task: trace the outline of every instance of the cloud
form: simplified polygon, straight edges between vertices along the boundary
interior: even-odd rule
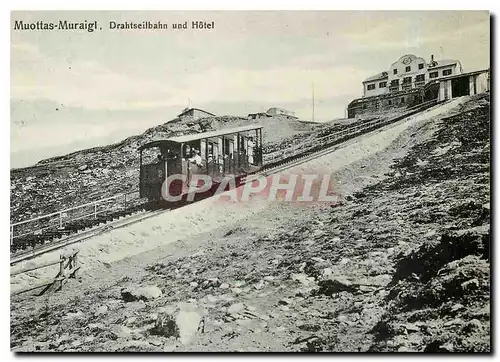
[[[15,65],[11,69],[11,99],[36,100],[47,99],[73,107],[83,107],[93,109],[125,109],[156,106],[165,106],[172,105],[172,95],[175,91],[175,87],[166,82],[114,71],[94,61],[63,59],[44,55],[35,45],[23,43],[12,44],[12,57],[15,61]]]
[[[200,104],[222,101],[227,102],[269,102],[282,103],[293,102],[309,96],[311,91],[311,84],[315,81],[319,99],[322,95],[326,98],[348,94],[354,96],[359,90],[358,80],[366,76],[366,72],[353,67],[329,65],[330,59],[328,55],[314,54],[310,59],[303,57],[277,67],[262,69],[249,69],[233,67],[214,66],[198,72],[174,76],[169,83],[169,76],[165,74],[159,75],[156,79],[130,74],[119,73],[93,61],[71,61],[44,56],[34,45],[20,43],[12,46],[13,57],[18,61],[18,66],[13,68],[11,96],[15,99],[34,100],[44,99],[63,104],[69,107],[82,107],[92,109],[133,109],[166,107],[186,104],[187,100]]]
[[[346,66],[323,68],[325,67],[310,68],[295,66],[283,66],[281,67],[263,70],[227,69],[219,67],[214,67],[204,72],[186,77],[182,82],[182,89],[187,90],[179,93],[181,97],[190,96],[192,100],[203,103],[215,102],[221,100],[228,102],[293,102],[310,96],[313,81],[319,94],[326,98],[348,94],[351,95],[359,89],[359,80],[364,75],[358,69]]]
[[[217,114],[244,114],[279,105],[294,110],[302,119],[311,119],[311,83],[315,83],[316,119],[327,120],[343,116],[345,107],[349,101],[362,95],[362,80],[387,68],[403,54],[410,53],[425,57],[460,59],[466,70],[489,67],[489,14],[485,12],[278,12],[222,12],[200,13],[146,12],[14,12],[12,18],[51,21],[62,17],[77,21],[95,18],[104,25],[111,19],[140,21],[155,18],[170,22],[193,19],[214,20],[217,28],[209,32],[129,32],[107,31],[92,34],[60,32],[13,32],[11,39],[11,100],[26,102],[17,104],[18,109],[24,109],[29,102],[48,106],[11,114],[12,148],[19,151],[60,144],[70,150],[72,142],[90,144],[117,135],[138,133],[154,124],[162,123],[176,115],[190,100],[192,106],[214,110]],[[61,112],[64,107],[72,111]]]

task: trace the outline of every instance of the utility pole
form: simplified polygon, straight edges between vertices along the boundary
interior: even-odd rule
[[[314,123],[315,119],[315,107],[314,90],[314,81],[312,84],[312,120]]]

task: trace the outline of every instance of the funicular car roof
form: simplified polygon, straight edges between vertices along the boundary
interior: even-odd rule
[[[163,140],[158,140],[150,142],[139,147],[139,150],[163,145],[167,143],[184,143],[207,138],[219,137],[221,136],[254,130],[263,128],[264,126],[257,124],[238,127],[222,129],[217,131],[213,131],[186,135],[174,137]]]

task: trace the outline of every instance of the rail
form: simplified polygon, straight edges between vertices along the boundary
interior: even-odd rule
[[[59,270],[57,274],[54,278],[37,283],[26,287],[11,291],[11,296],[13,296],[28,292],[33,290],[45,287],[40,293],[39,295],[43,294],[54,286],[56,289],[60,290],[67,281],[68,278],[76,278],[76,273],[80,268],[78,261],[78,250],[71,250],[71,251],[61,254],[59,260],[50,261],[35,265],[28,265],[11,273],[11,277],[17,275],[59,264]]]
[[[120,210],[126,210],[130,205],[139,200],[139,191],[132,191],[88,203],[49,214],[40,216],[27,220],[14,223],[10,225],[10,245],[14,245],[15,239],[31,235],[35,236],[50,232],[56,235],[62,236],[73,231],[73,224],[78,221],[91,219],[95,220],[101,215],[105,213],[116,212]]]
[[[303,142],[297,145],[293,145],[282,152],[277,152],[264,156],[264,164],[271,165],[282,160],[292,158],[305,153],[314,151],[317,147],[324,147],[333,144],[346,138],[355,136],[356,134],[360,134],[370,129],[378,127],[395,122],[399,120],[410,116],[438,104],[438,101],[433,100],[410,107],[406,108],[406,112],[395,117],[387,119],[377,119],[353,126],[349,127],[349,126],[342,130],[328,135]]]
[[[63,210],[50,214],[11,224],[11,250],[15,239],[23,237],[32,238],[32,250],[45,249],[51,245],[53,240],[59,239],[68,234],[90,227],[96,227],[96,220],[103,214],[121,211],[125,212],[129,206],[140,200],[138,190],[110,197]],[[376,119],[352,126],[348,126],[344,129],[315,139],[303,142],[299,145],[293,145],[282,152],[264,155],[264,171],[287,164],[300,157],[313,155],[321,150],[342,142],[346,140],[410,116],[438,104],[438,101],[430,101],[406,109],[406,112],[388,119]],[[29,248],[22,251],[23,259],[29,252]],[[43,242],[51,237],[47,245],[36,246]],[[38,241],[37,236],[42,237],[42,233],[44,238]],[[108,221],[103,217],[103,223]],[[80,225],[74,225],[80,221]]]

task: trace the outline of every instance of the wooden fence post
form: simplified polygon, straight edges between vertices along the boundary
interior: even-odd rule
[[[60,267],[59,276],[61,279],[59,283],[60,289],[62,289],[63,283],[65,278],[64,263],[65,259],[66,259],[64,255],[61,254],[60,257]]]
[[[40,283],[27,287],[19,289],[15,291],[11,291],[11,296],[16,295],[40,288],[45,287],[38,295],[42,295],[50,289],[55,290],[61,290],[63,286],[67,281],[68,276],[76,278],[76,273],[79,268],[77,255],[78,255],[79,250],[73,250],[73,251],[61,254],[59,260],[54,260],[45,262],[38,265],[32,265],[26,266],[15,271],[11,272],[11,277],[17,275],[50,266],[59,264],[59,273],[52,279],[48,280],[44,280]],[[69,267],[68,271],[65,270]]]
[[[74,255],[73,256],[73,260],[72,267],[73,271],[74,269],[73,278],[77,279],[76,275],[78,268],[77,270],[78,260],[78,251],[75,251]]]

